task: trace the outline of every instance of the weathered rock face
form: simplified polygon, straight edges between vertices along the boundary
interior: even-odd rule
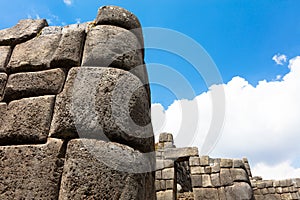
[[[44,70],[50,68],[50,63],[53,55],[58,46],[60,40],[61,34],[51,34],[41,35],[33,39],[21,44],[18,44],[14,49],[10,60],[7,66],[7,70],[12,73],[19,72]]]
[[[5,73],[0,73],[0,100],[2,100],[3,93],[6,85],[7,79],[7,74]]]
[[[63,34],[58,47],[55,52],[52,59],[51,63],[51,67],[61,67],[68,68],[78,66],[80,66],[81,58],[85,37],[85,30],[86,26],[84,25],[79,25],[75,25],[63,27],[65,28],[62,31]]]
[[[146,199],[150,199],[154,191],[149,190],[144,187],[149,177],[147,172],[136,174],[137,171],[142,171],[149,168],[148,162],[150,162],[145,155],[124,145],[96,140],[79,139],[69,141],[67,150],[61,188],[60,199],[86,199],[92,197],[95,199],[106,199],[125,200],[138,199],[142,200]]]
[[[83,66],[102,66],[106,67],[110,66],[126,70],[130,70],[140,65],[143,65],[143,57],[140,44],[134,34],[127,30],[119,27],[108,25],[98,25],[100,26],[93,27],[87,34],[83,57]]]
[[[138,78],[131,74],[123,70],[111,68],[93,67],[85,67],[83,68],[72,68],[69,73],[63,92],[57,96],[53,120],[50,133],[52,137],[67,138],[73,138],[77,137],[86,138],[95,138],[109,140],[125,144],[133,147],[143,152],[149,152],[153,151],[153,140],[152,127],[150,121],[150,104],[147,92]]]
[[[59,190],[61,176],[63,168],[63,159],[62,155],[63,151],[63,141],[56,139],[49,139],[46,144],[38,145],[2,146],[0,148],[0,199],[57,199]]]
[[[18,24],[11,28],[5,29],[0,31],[0,45],[15,45],[26,41],[36,36],[42,29],[44,27],[48,25],[46,21],[47,20],[41,19],[34,20],[30,19],[25,19],[27,20],[20,20]]]
[[[100,8],[99,8],[97,17],[95,21],[96,25],[108,25],[106,24],[117,26],[129,30],[136,35],[142,47],[144,46],[143,34],[142,33],[141,25],[139,21],[135,15],[128,11],[122,8],[115,6],[104,6]]]
[[[59,93],[62,89],[65,79],[65,74],[63,70],[59,69],[51,69],[53,70],[48,70],[36,72],[18,73],[10,75],[6,85],[5,92],[4,101],[8,101],[15,100],[26,97],[40,96],[45,95],[55,95]],[[0,76],[1,78],[1,73]]]
[[[8,104],[7,109],[3,117],[3,121],[0,132],[0,145],[19,144],[25,144],[32,143],[30,144],[38,143],[42,143],[46,142],[49,131],[53,109],[54,103],[54,96],[44,96],[42,97],[24,98],[24,99],[13,101]]]
[[[6,69],[5,67],[9,59],[11,51],[11,47],[9,46],[0,46],[0,71],[4,71],[5,73]]]
[[[150,92],[146,67],[142,50],[143,39],[139,23],[136,17],[128,11],[115,6],[111,13],[105,11],[97,22],[69,25],[64,27],[54,26],[48,26],[46,20],[22,20],[14,27],[0,31],[0,199],[145,199],[149,200],[156,199],[155,190],[155,162],[154,139],[150,114]],[[135,31],[125,29],[132,19],[132,24],[137,24],[140,31],[138,38]],[[121,15],[117,16],[115,11],[128,14],[128,18]],[[115,17],[121,20],[116,23]]]

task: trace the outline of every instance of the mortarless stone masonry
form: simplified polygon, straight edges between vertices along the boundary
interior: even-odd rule
[[[16,26],[0,31],[0,199],[92,199],[155,200],[155,162],[154,139],[150,115],[150,94],[146,67],[144,62],[142,30],[138,19],[129,11],[113,6],[106,6],[99,9],[96,21],[82,24],[70,25],[64,27],[48,26],[46,20],[20,20]]]
[[[146,67],[144,60],[144,44],[141,25],[137,17],[128,11],[116,6],[105,6],[100,8],[94,22],[70,25],[64,27],[48,26],[46,20],[20,20],[18,24],[11,28],[0,30],[0,199],[72,199],[171,200],[175,199],[186,200],[265,200],[300,199],[300,179],[294,179],[275,181],[252,177],[248,159],[214,159],[207,156],[200,156],[196,147],[175,148],[172,134],[164,133],[159,136],[159,142],[155,146],[150,114],[150,92]]]
[[[207,156],[198,156],[198,152],[197,148],[177,148],[174,146],[172,133],[162,133],[159,137],[159,141],[156,145],[156,179],[155,183],[157,198],[158,200],[169,199],[192,200],[201,200],[205,199],[210,200],[287,200],[285,199],[293,200],[300,199],[300,179],[293,179],[277,181],[271,180],[263,180],[258,177],[252,177],[249,162],[245,157],[241,160],[235,159],[214,159]],[[182,164],[187,162],[187,166]],[[181,167],[178,169],[178,163]]]

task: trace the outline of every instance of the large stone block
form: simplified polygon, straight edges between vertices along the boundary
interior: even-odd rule
[[[230,169],[221,169],[220,172],[220,181],[222,186],[225,186],[233,184],[233,180],[231,176]]]
[[[234,169],[230,169],[231,176],[233,180],[234,181],[238,181],[236,182],[242,181],[250,183],[249,178],[247,173],[244,169],[240,169],[232,168]]]
[[[0,71],[4,71],[5,73],[6,69],[6,64],[8,63],[11,52],[11,47],[9,46],[0,46]]]
[[[48,95],[55,95],[59,93],[62,89],[64,82],[65,78],[65,74],[63,70],[59,69],[52,69],[48,70],[36,72],[18,73],[10,75],[7,82],[5,92],[4,100],[9,101],[18,99],[26,97],[30,97]]]
[[[211,177],[211,181],[213,186],[216,187],[220,187],[221,185],[220,178],[220,174],[219,173],[215,173],[210,175]]]
[[[21,44],[18,44],[14,49],[10,60],[7,66],[7,70],[11,73],[29,71],[35,71],[42,70],[50,68],[50,63],[53,55],[58,46],[61,36],[62,35],[56,32],[55,31],[53,35],[51,31],[41,35],[33,39]]]
[[[85,138],[94,138],[113,141],[128,145],[143,152],[147,152],[154,151],[154,142],[153,133],[150,116],[150,102],[146,91],[139,79],[130,73],[123,70],[113,68],[93,67],[72,68],[69,72],[65,86],[62,92],[57,96],[56,101],[54,114],[50,132],[52,137],[67,138],[74,138],[78,137]]]
[[[192,191],[194,192],[194,198],[197,200],[219,200],[218,191],[218,189],[214,188],[196,188]]]
[[[151,162],[148,154],[143,154],[127,146],[115,143],[89,139],[76,139],[70,141],[67,148],[66,159],[63,173],[59,200],[60,199],[108,199],[125,200],[138,199],[142,200],[147,199],[155,199],[155,194],[154,177],[148,176],[150,174],[147,171],[151,170]]]
[[[107,25],[100,25],[92,28],[87,34],[83,56],[82,66],[90,66],[113,67],[118,68],[126,70],[130,70],[140,78],[144,76],[144,72],[141,70],[137,70],[137,66],[143,66],[143,57],[140,44],[135,36],[129,31],[125,29],[119,27]]]
[[[34,37],[41,31],[43,27],[47,26],[47,24],[46,20],[42,19],[32,20],[34,19],[27,19],[25,20],[21,20],[13,27],[7,29],[1,30],[0,31],[0,45],[16,45],[16,44],[24,42]]]
[[[248,183],[242,182],[237,182],[232,186],[225,187],[226,197],[227,199],[242,200],[252,200],[253,194],[252,188],[251,187]]]
[[[187,147],[183,148],[170,148],[165,150],[165,159],[175,159],[185,157],[192,157],[197,156],[199,155],[197,147]]]
[[[0,73],[0,102],[2,100],[3,94],[7,81],[7,74],[5,73]]]
[[[118,26],[124,28],[133,32],[139,40],[142,46],[143,46],[143,36],[142,32],[141,25],[138,19],[134,14],[123,8],[115,6],[104,6],[100,8],[99,7],[98,14],[95,21],[96,25],[111,25]]]
[[[44,96],[42,97],[24,98],[24,99],[13,101],[8,104],[7,110],[5,116],[3,116],[3,122],[0,131],[0,145],[24,144],[41,143],[46,142],[49,131],[54,102],[54,96]]]
[[[59,45],[54,54],[51,63],[51,67],[61,67],[68,68],[78,66],[80,66],[81,62],[83,48],[84,44],[85,36],[85,28],[84,24],[74,24],[76,25],[65,26],[62,32],[63,34],[60,41]]]
[[[57,199],[59,191],[60,181],[63,165],[63,141],[56,139],[49,139],[46,144],[38,145],[30,145],[10,146],[0,147],[0,199]]]

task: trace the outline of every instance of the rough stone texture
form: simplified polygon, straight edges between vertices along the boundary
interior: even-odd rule
[[[107,25],[101,25],[92,28],[87,34],[87,36],[84,49],[82,65],[85,66],[96,66],[109,67],[109,66],[126,70],[132,70],[138,66],[143,66],[143,57],[141,49],[141,46],[135,36],[129,31],[125,29],[119,27]],[[131,72],[136,74],[142,80],[145,75],[143,70],[138,68]]]
[[[0,127],[3,127],[2,124],[5,117],[4,118],[7,108],[7,104],[5,103],[0,102]]]
[[[9,76],[8,81],[6,86],[4,100],[9,101],[18,99],[26,97],[40,96],[45,95],[58,94],[62,89],[65,79],[65,74],[63,70],[59,69],[54,69],[50,70],[36,72],[20,73],[13,74]]]
[[[89,139],[76,139],[70,141],[67,149],[66,158],[62,180],[60,194],[60,199],[108,199],[125,200],[138,199],[142,200],[149,199],[155,199],[154,192],[154,185],[146,185],[147,181],[149,178],[148,173],[139,173],[135,174],[134,172],[141,172],[148,169],[151,164],[146,155],[134,150],[131,148],[120,144]]]
[[[149,112],[150,104],[145,88],[141,86],[139,79],[130,73],[123,70],[113,68],[91,67],[86,67],[82,68],[72,68],[69,72],[65,86],[63,90],[57,97],[55,107],[54,115],[51,127],[50,133],[52,137],[67,138],[73,138],[77,137],[86,138],[97,138],[103,140],[109,140],[128,145],[143,152],[150,152],[154,150],[154,140]]]
[[[220,177],[221,185],[225,186],[228,185],[232,184],[233,181],[230,173],[230,169],[221,169],[220,172]]]
[[[3,94],[7,80],[7,74],[5,73],[0,73],[0,102],[2,100]]]
[[[58,46],[60,40],[61,34],[53,33],[55,34],[46,34],[38,36],[33,39],[21,44],[18,44],[14,49],[10,60],[7,66],[7,70],[11,73],[29,71],[36,71],[45,69],[50,68],[50,63],[53,55]]]
[[[2,125],[0,131],[0,145],[25,144],[41,143],[46,142],[50,125],[51,118],[53,110],[54,96],[45,96],[41,97],[26,98],[10,102],[7,108],[6,115],[4,116]]]
[[[19,43],[24,42],[34,37],[41,31],[43,27],[47,26],[47,24],[46,20],[42,19],[32,20],[34,19],[24,19],[26,20],[21,20],[13,27],[7,29],[1,30],[0,31],[0,45],[15,45]]]
[[[220,187],[221,185],[220,181],[220,177],[219,173],[214,173],[216,174],[211,174],[211,181],[213,186],[216,187]]]
[[[53,56],[53,58],[51,62],[51,67],[61,67],[68,68],[78,66],[80,66],[81,62],[83,48],[85,37],[85,26],[79,25],[73,25],[64,27],[62,36],[58,47]]]
[[[249,184],[242,182],[237,182],[236,184],[235,182],[233,186],[225,187],[226,197],[227,199],[242,200],[251,200],[253,196],[253,194],[251,186]]]
[[[218,194],[218,190],[214,188],[195,188],[194,191],[194,198],[198,200],[198,199],[200,200],[204,199],[202,200],[217,200],[219,199]]]
[[[230,169],[231,176],[234,182],[235,181],[242,181],[250,183],[249,182],[249,178],[246,171],[243,169]]]
[[[57,199],[59,190],[60,180],[63,164],[62,152],[64,151],[62,146],[63,142],[57,139],[49,139],[47,144],[37,145],[29,145],[0,147],[0,199]]]
[[[2,70],[2,72],[4,71],[5,73],[6,69],[6,65],[9,60],[9,59],[11,52],[11,47],[9,46],[0,46],[0,73]]]
[[[194,147],[188,147],[184,148],[174,148],[166,149],[165,152],[165,159],[174,159],[182,157],[198,156],[198,148]]]
[[[173,191],[174,190],[165,190],[167,191],[162,191],[157,193],[157,200],[172,200],[176,199],[174,194]]]
[[[142,47],[143,45],[143,36],[142,32],[141,25],[137,17],[132,13],[127,10],[124,9],[116,6],[104,6],[100,8],[99,7],[98,14],[95,21],[96,25],[112,25],[121,27],[131,31],[134,33],[141,43]]]
[[[62,32],[62,27],[58,26],[47,26],[49,27],[44,27],[42,30],[41,35],[48,35],[57,34],[61,34]]]

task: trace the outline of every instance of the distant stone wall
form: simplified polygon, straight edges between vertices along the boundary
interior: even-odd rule
[[[154,152],[154,139],[149,112],[151,103],[146,67],[144,63],[143,38],[140,23],[132,13],[121,8],[112,6],[101,7],[95,21],[82,24],[69,25],[64,27],[48,26],[46,20],[21,20],[16,26],[0,31],[0,199],[151,199],[155,199],[154,174],[155,161]]]
[[[267,200],[271,199],[272,200],[290,199],[297,200],[295,199],[300,199],[300,179],[296,179],[276,180],[263,180],[259,178],[253,178],[251,181],[252,186],[254,191],[255,199],[258,200]]]
[[[159,138],[159,141],[156,145],[156,180],[155,182],[157,198],[159,200],[165,199],[196,200],[208,199],[213,200],[286,200],[300,199],[299,193],[300,179],[295,179],[276,181],[267,181],[256,177],[252,177],[250,166],[246,158],[240,159],[226,159],[220,158],[214,159],[207,156],[198,156],[198,149],[194,147],[182,148],[176,148],[173,142],[173,138],[172,134],[166,133],[162,133]],[[187,161],[188,165],[184,167],[184,172],[176,167],[176,163],[182,163]],[[181,180],[191,180],[192,191],[182,190],[190,187],[190,182]],[[187,177],[186,178],[178,177],[178,173]]]

